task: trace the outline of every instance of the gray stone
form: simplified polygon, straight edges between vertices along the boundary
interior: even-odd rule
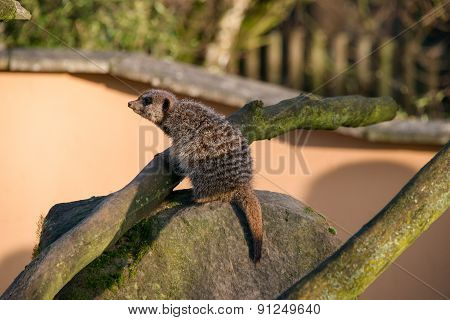
[[[212,73],[200,67],[172,61],[157,59],[143,53],[93,52],[77,49],[46,49],[19,48],[11,50],[11,55],[9,71],[46,72],[92,73],[109,74],[149,84],[150,86],[165,88],[186,96],[236,107],[240,107],[250,100],[262,100],[266,105],[274,104],[284,99],[292,98],[298,95],[298,91],[267,83],[243,78],[238,76]]]
[[[445,119],[440,119],[438,120],[430,120],[426,121],[414,120],[394,120],[387,122],[381,123],[359,128],[339,128],[338,131],[343,134],[366,139],[375,142],[386,142],[402,144],[445,145],[450,139],[450,122]]]
[[[216,202],[199,205],[191,202],[190,193],[183,191],[173,193],[168,201],[161,206],[157,215],[149,219],[145,219],[129,231],[113,246],[74,277],[57,295],[58,299],[274,299],[316,266],[339,247],[340,242],[323,217],[298,201],[286,195],[263,191],[257,192],[262,205],[265,231],[263,257],[260,263],[254,265],[250,258],[249,235],[242,213],[229,204]],[[53,213],[45,220],[43,235],[48,240],[46,234],[63,232],[72,224],[80,220],[80,215],[71,220],[70,214],[58,215],[58,209],[71,211],[82,203],[78,202],[53,209]],[[90,202],[100,200],[94,198],[86,201]]]
[[[119,57],[122,53],[114,52],[92,52],[75,49],[27,49],[12,49],[10,59],[10,71],[46,72],[58,72],[81,73],[91,73],[108,74],[110,71],[110,63],[112,59]]]
[[[250,100],[262,100],[266,105],[274,104],[282,100],[295,97],[299,95],[298,91],[279,86],[248,79],[233,75],[212,73],[200,67],[172,61],[156,59],[146,54],[128,54],[122,58],[115,60],[112,64],[111,73],[125,78],[150,84],[154,87],[166,88],[181,94],[194,98],[198,98],[231,106],[240,107]]]

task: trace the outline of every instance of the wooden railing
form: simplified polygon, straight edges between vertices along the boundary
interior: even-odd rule
[[[275,30],[268,34],[266,43],[261,47],[245,52],[239,53],[229,67],[230,72],[253,78],[283,85],[293,88],[326,95],[360,94],[376,96],[394,96],[407,112],[413,114],[423,114],[427,108],[436,113],[442,112],[442,99],[445,94],[445,46],[441,43],[426,47],[420,45],[415,40],[382,38],[377,40],[368,35],[353,39],[345,33],[338,34],[332,38],[327,38],[325,34],[319,30],[311,32],[297,26],[286,32]]]

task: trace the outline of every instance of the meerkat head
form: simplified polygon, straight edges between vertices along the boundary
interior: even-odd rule
[[[152,89],[145,92],[136,100],[128,102],[128,106],[135,112],[145,118],[156,124],[161,124],[168,112],[172,110],[174,106],[178,99],[172,93],[162,90]]]

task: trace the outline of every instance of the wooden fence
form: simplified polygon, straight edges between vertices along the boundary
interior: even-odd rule
[[[293,88],[325,95],[361,94],[382,96],[387,95],[395,97],[409,114],[424,114],[442,116],[443,110],[443,96],[448,95],[448,91],[445,87],[445,47],[442,43],[429,47],[421,47],[415,40],[393,39],[375,39],[370,36],[362,36],[357,39],[352,39],[344,32],[329,39],[319,30],[310,32],[298,26],[286,32],[276,30],[268,34],[266,43],[260,48],[238,54],[230,66],[230,72],[256,79],[284,85]]]

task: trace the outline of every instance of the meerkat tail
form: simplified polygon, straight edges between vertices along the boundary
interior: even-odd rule
[[[245,187],[240,188],[235,194],[233,199],[237,204],[244,212],[251,232],[253,243],[253,260],[255,263],[259,261],[261,257],[262,249],[263,231],[263,227],[261,207],[259,201],[250,185]]]

